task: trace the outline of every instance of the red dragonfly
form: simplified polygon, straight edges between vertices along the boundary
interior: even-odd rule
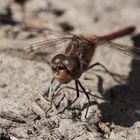
[[[104,68],[100,63],[97,63],[90,65],[91,60],[94,54],[96,47],[103,46],[101,47],[106,46],[126,54],[134,58],[135,59],[140,60],[140,49],[138,48],[132,48],[109,41],[126,35],[127,35],[133,32],[136,29],[132,26],[131,26],[119,30],[115,32],[102,36],[96,36],[92,35],[88,37],[80,35],[77,35],[66,33],[68,36],[65,36],[61,38],[56,38],[53,40],[45,40],[44,42],[40,42],[35,44],[32,44],[28,49],[27,47],[27,51],[31,53],[35,53],[36,52],[44,47],[49,47],[54,46],[56,43],[57,45],[66,41],[70,41],[66,47],[65,52],[62,54],[58,54],[52,58],[51,63],[51,65],[52,71],[54,75],[54,79],[58,80],[60,84],[56,87],[56,91],[58,89],[61,84],[65,84],[70,82],[73,80],[75,81],[76,91],[77,94],[75,99],[61,111],[59,113],[63,112],[69,107],[78,99],[79,95],[79,87],[81,88],[83,92],[86,96],[88,100],[87,111],[86,109],[85,118],[86,118],[90,104],[90,100],[89,96],[87,92],[79,80],[79,79],[83,72],[85,72],[90,69],[94,67],[99,65]],[[51,109],[53,100],[54,98],[54,91],[53,93],[51,103],[51,105],[47,112]]]
[[[47,39],[43,41],[33,44],[25,50],[31,54],[32,54],[36,53],[44,48],[55,47],[56,45],[58,46],[63,43],[68,41],[69,42],[65,49],[65,52],[62,54],[58,54],[52,58],[51,63],[51,68],[54,75],[54,79],[58,80],[60,84],[53,90],[55,91],[59,88],[61,84],[65,84],[70,82],[73,80],[75,81],[76,91],[76,98],[67,106],[60,112],[59,113],[63,112],[69,107],[78,99],[79,95],[79,87],[80,87],[86,96],[88,100],[87,111],[86,109],[85,118],[86,118],[90,104],[90,100],[89,96],[87,92],[79,80],[79,79],[83,72],[85,72],[90,69],[94,67],[99,65],[104,68],[100,63],[95,63],[91,65],[90,64],[92,58],[97,47],[102,47],[106,46],[110,48],[115,49],[118,51],[130,56],[137,60],[140,60],[140,48],[125,46],[127,45],[122,45],[112,42],[111,40],[130,34],[136,29],[132,26],[128,26],[130,27],[123,28],[115,32],[102,36],[97,36],[93,35],[86,37],[88,36],[77,35],[70,33],[66,32],[62,34],[63,35],[57,37],[58,33],[56,33],[49,29],[48,28],[40,27],[37,28],[39,30],[47,30],[51,33],[55,34],[55,38],[51,39]],[[54,92],[53,93],[51,101],[51,105],[47,112],[51,109],[54,97]],[[18,24],[22,24],[24,23],[16,22],[14,23]],[[35,27],[31,26],[28,26],[32,28],[36,28],[36,26]]]

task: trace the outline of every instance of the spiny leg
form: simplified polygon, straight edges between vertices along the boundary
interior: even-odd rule
[[[51,100],[50,104],[51,103],[49,108],[46,112],[46,117],[48,112],[52,107],[53,102],[54,98],[54,95],[55,93],[61,85],[61,83],[58,85],[57,86],[53,92]]]
[[[75,102],[79,97],[79,92],[78,83],[76,79],[75,81],[76,89],[76,93],[77,95],[75,99],[69,104],[61,111],[57,114],[59,114],[62,113]]]
[[[82,85],[78,79],[77,82],[83,91],[86,96],[88,100],[88,102],[87,109],[85,115],[85,119],[87,116],[87,114],[89,109],[90,103],[90,99],[88,94],[85,89]]]
[[[48,94],[53,83],[54,81],[54,77],[51,81],[51,85],[49,86],[48,90],[44,92],[43,97],[46,99],[49,95]]]

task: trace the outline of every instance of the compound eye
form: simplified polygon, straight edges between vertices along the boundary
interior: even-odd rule
[[[67,57],[63,62],[63,63],[67,68],[70,72],[71,71],[75,69],[80,68],[79,62],[77,58],[73,57]]]
[[[65,56],[66,55],[60,54],[59,54],[54,57],[52,59],[51,63],[54,64],[58,64],[62,62],[63,60],[64,62]]]
[[[63,62],[63,63],[65,66],[69,66],[70,63],[68,59],[65,59]]]
[[[53,61],[56,63],[60,63],[60,58],[57,58]]]

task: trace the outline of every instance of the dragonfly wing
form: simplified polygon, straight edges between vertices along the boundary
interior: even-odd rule
[[[54,47],[54,48],[59,45],[61,44],[61,45],[66,43],[67,42],[71,40],[71,38],[69,37],[64,37],[62,38],[48,39],[45,40],[40,42],[35,43],[30,45],[29,47],[25,48],[25,51],[32,55],[33,54],[34,54],[40,51],[41,50],[45,50],[43,49]]]
[[[100,41],[98,42],[97,43],[97,47],[101,46],[105,46],[116,50],[125,54],[134,58],[135,59],[140,61],[140,48],[128,46],[126,45],[115,43],[111,41]]]
[[[0,53],[3,51],[9,54],[10,55],[20,57],[26,59],[31,59],[37,61],[43,60],[44,58],[49,61],[52,57],[58,53],[62,53],[63,50],[67,47],[65,43],[67,43],[72,40],[71,39],[73,36],[73,34],[67,32],[55,31],[51,29],[44,26],[35,25],[26,23],[24,22],[20,22],[10,19],[5,18],[3,19],[2,20],[0,16],[0,26],[5,28],[1,28],[1,32],[5,39],[6,35],[7,37],[4,42],[5,43],[0,43],[3,45],[3,49],[1,46]],[[11,26],[5,26],[5,24],[7,25],[7,24]],[[5,49],[6,45],[8,48]],[[8,42],[12,41],[11,42],[11,43]],[[36,42],[38,43],[33,43]]]

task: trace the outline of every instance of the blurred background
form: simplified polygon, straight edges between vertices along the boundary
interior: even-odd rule
[[[136,26],[136,31],[131,35],[121,38],[115,40],[115,42],[132,46],[140,47],[140,0],[119,0],[115,1],[111,0],[0,0],[0,41],[1,39],[0,51],[0,112],[12,113],[22,118],[26,118],[27,123],[23,125],[17,123],[15,124],[10,120],[3,121],[1,113],[0,114],[0,135],[7,133],[11,136],[24,139],[28,138],[31,139],[46,139],[50,137],[54,139],[73,139],[77,140],[86,139],[103,139],[103,137],[110,139],[140,139],[139,133],[140,129],[140,62],[135,60],[134,59],[116,51],[106,47],[98,48],[92,62],[99,62],[102,64],[117,77],[120,82],[117,82],[101,68],[89,71],[81,76],[81,81],[90,92],[91,90],[91,101],[89,120],[83,124],[77,114],[76,119],[66,111],[66,119],[55,116],[50,119],[46,119],[43,115],[44,113],[36,104],[40,104],[45,111],[46,107],[46,102],[40,96],[47,88],[49,85],[52,77],[50,68],[44,59],[39,58],[29,59],[25,58],[25,54],[23,48],[29,45],[45,39],[44,34],[39,32],[31,34],[29,30],[25,30],[29,33],[27,35],[21,27],[9,26],[9,21],[14,20],[27,23],[39,27],[43,26],[51,29],[55,31],[68,31],[76,34],[91,35],[102,35],[130,25]],[[78,110],[82,114],[81,119],[86,109],[87,102],[86,98],[82,94],[80,100],[76,105],[81,108],[79,110],[70,109],[69,112],[73,111],[76,114]],[[66,99],[62,105],[66,105],[68,101],[73,99],[73,95],[75,95],[75,90],[67,89],[62,92],[66,95]],[[49,53],[58,53],[59,49],[50,49]],[[53,136],[49,130],[51,122],[54,127],[50,129],[54,131]],[[41,119],[34,120],[37,118],[36,113]],[[75,87],[72,82],[69,86]],[[1,19],[10,19],[6,21]],[[39,102],[35,102],[37,98]],[[65,47],[62,48],[64,51]]]
[[[0,11],[0,15],[6,17],[12,18],[19,21],[24,21],[35,22],[35,24],[43,24],[47,26],[48,27],[56,28],[60,27],[64,30],[81,32],[82,33],[102,34],[106,31],[111,30],[109,29],[114,29],[120,26],[121,27],[128,25],[139,25],[139,13],[140,15],[139,8],[140,2],[137,0],[132,1],[130,0],[125,0],[123,1],[119,0],[114,3],[114,1],[108,0],[109,1],[101,0],[86,0],[88,1],[80,0],[74,0],[70,1],[66,0],[7,0],[3,1],[1,0]]]

